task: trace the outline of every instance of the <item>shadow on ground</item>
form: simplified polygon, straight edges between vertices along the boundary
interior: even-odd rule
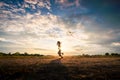
[[[59,59],[52,60],[49,64],[45,64],[37,66],[37,67],[32,65],[30,66],[19,66],[13,67],[5,66],[0,68],[0,79],[5,80],[71,80],[71,76],[70,78],[68,70],[61,62],[61,58],[57,58]],[[30,68],[31,67],[33,68]]]
[[[42,69],[44,70],[40,70],[36,73],[39,74],[40,74],[41,78],[39,79],[48,80],[71,80],[70,75],[69,77],[69,73],[67,67],[64,66],[61,62],[61,58],[53,60]]]

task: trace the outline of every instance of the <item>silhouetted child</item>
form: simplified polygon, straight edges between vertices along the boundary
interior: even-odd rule
[[[61,47],[61,42],[59,41],[57,41],[58,49],[62,48]]]
[[[59,52],[58,50],[58,55],[62,58],[64,57],[62,56],[63,54],[61,51],[61,42],[59,41],[57,41],[58,48]]]
[[[64,57],[62,56],[63,54],[61,51],[61,49],[59,49],[58,54],[62,59]]]

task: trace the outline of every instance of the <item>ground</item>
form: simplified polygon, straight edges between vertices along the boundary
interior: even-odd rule
[[[77,57],[65,57],[62,59],[58,58],[60,57],[46,56],[41,56],[43,57],[37,56],[10,56],[6,56],[4,57],[0,57],[0,80],[120,80],[120,57]]]

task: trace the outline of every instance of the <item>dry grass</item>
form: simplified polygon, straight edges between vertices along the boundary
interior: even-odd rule
[[[65,57],[62,59],[57,58],[59,57],[48,57],[50,56],[45,57],[27,56],[26,57],[22,56],[20,56],[15,57],[0,57],[0,79],[3,80],[120,80],[120,58],[118,57],[103,57],[99,58],[99,57],[94,58],[82,57]]]

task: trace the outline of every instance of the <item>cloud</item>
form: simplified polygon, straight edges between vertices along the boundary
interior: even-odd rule
[[[51,51],[48,49],[38,48],[34,48],[35,50],[46,51]]]
[[[108,7],[104,7],[100,9],[100,5],[94,5],[91,2],[89,6],[87,3],[90,3],[82,0],[55,0],[55,3],[50,0],[23,0],[25,1],[17,0],[14,4],[14,0],[10,1],[2,1],[0,4],[1,13],[0,16],[0,37],[1,45],[4,45],[4,47],[11,45],[15,47],[19,47],[28,48],[35,51],[35,53],[37,48],[42,51],[45,49],[49,49],[55,51],[56,47],[56,41],[59,40],[63,42],[63,47],[62,47],[65,52],[69,51],[79,53],[81,50],[87,53],[103,52],[110,51],[117,51],[119,50],[118,46],[119,46],[120,37],[119,20],[119,16],[117,12],[113,17],[113,13],[108,14],[108,12],[99,13],[97,12],[101,12],[102,9],[106,10],[110,9],[110,12],[114,11],[113,9]],[[56,14],[57,12],[58,10],[58,14]],[[109,3],[108,6],[110,6]],[[99,10],[96,9],[98,8]]]
[[[49,10],[52,8],[50,7],[51,5],[49,0],[25,0],[26,3],[29,3],[29,4],[27,4],[25,4],[26,7],[30,7],[30,5],[28,5],[31,4],[32,4],[33,7],[37,6],[36,5],[42,8],[47,8]],[[35,9],[36,9],[36,8],[32,8]]]
[[[0,46],[1,44],[0,48],[5,47],[21,47],[21,44],[15,40],[8,39],[0,37]]]
[[[46,39],[51,39],[58,38],[62,36],[64,37],[65,31],[64,33],[65,27],[64,29],[64,24],[61,23],[63,22],[59,22],[59,17],[56,16],[51,14],[43,15],[39,12],[35,14],[31,14],[27,13],[24,17],[24,14],[23,16],[19,15],[12,15],[13,18],[10,21],[7,16],[7,18],[2,16],[3,18],[0,23],[1,24],[3,24],[0,27],[0,37],[4,37],[0,39],[3,40],[5,39],[3,38],[5,38],[11,41],[16,44],[10,44],[17,47],[18,47],[29,48],[39,47],[41,45],[44,45],[42,46],[44,48],[48,48],[43,44],[47,43],[43,41]],[[3,45],[6,44],[2,42],[1,44]],[[11,11],[10,14],[12,14]],[[18,44],[15,43],[20,43]],[[3,23],[4,21],[4,25]]]
[[[112,45],[116,46],[120,46],[120,42],[113,42]]]
[[[0,7],[4,15],[5,10],[7,12],[11,12],[13,14],[21,15],[25,15],[27,13],[33,14],[40,11],[43,12],[42,13],[50,12],[51,10],[51,4],[49,0],[15,0],[17,1],[12,0],[8,1],[4,0],[6,1],[1,1],[0,6],[2,7]],[[47,9],[45,11],[41,11],[42,10],[45,9]],[[12,17],[10,15],[7,16]]]
[[[38,0],[25,0],[25,2],[33,4],[37,4]]]
[[[76,7],[80,6],[80,3],[79,2],[81,1],[77,0],[70,1],[68,0],[55,0],[55,2],[63,6],[60,7],[67,7],[74,6],[78,6]]]
[[[5,3],[0,2],[0,6],[1,8],[4,4]]]
[[[5,41],[5,38],[0,38],[0,41]]]
[[[102,29],[104,28],[100,28],[99,25],[96,24],[93,22],[95,21],[91,21],[91,19],[85,22],[93,27],[92,28],[95,27],[95,29],[94,31],[90,31],[88,26],[81,24],[83,23],[78,23],[78,22],[74,24],[64,22],[64,20],[60,17],[52,14],[42,15],[41,13],[31,14],[28,13],[24,16],[15,15],[11,16],[18,19],[11,19],[13,20],[5,19],[5,18],[1,21],[5,24],[0,27],[2,33],[0,36],[3,36],[7,38],[11,39],[11,41],[15,42],[20,44],[26,48],[30,48],[32,45],[32,48],[39,47],[41,43],[43,49],[49,47],[49,45],[47,46],[43,44],[47,43],[42,40],[50,40],[55,39],[53,40],[62,39],[60,40],[66,43],[68,43],[65,41],[71,41],[72,42],[67,44],[71,44],[71,46],[77,45],[79,42],[80,46],[76,47],[73,48],[74,52],[79,53],[81,50],[83,54],[84,53],[96,53],[102,51],[102,52],[109,51],[108,47],[109,48],[112,50],[113,50],[115,45],[110,46],[110,44],[116,39],[117,41],[117,36],[119,35],[119,31],[109,29],[108,31]],[[67,45],[63,47],[68,47],[69,49],[73,49],[68,46],[70,45]],[[97,31],[100,34],[96,34]],[[98,47],[98,49],[95,49],[95,47]],[[97,26],[93,26],[94,24]],[[84,17],[85,16],[81,17],[84,18]],[[19,38],[16,37],[20,36],[19,37]],[[8,36],[9,34],[9,38]],[[42,49],[41,51],[43,51]],[[4,35],[5,34],[7,35]],[[101,36],[102,35],[104,36]]]

